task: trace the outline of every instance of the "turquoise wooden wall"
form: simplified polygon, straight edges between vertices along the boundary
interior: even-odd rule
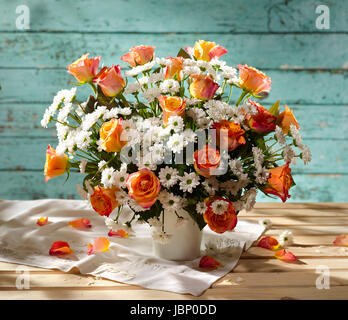
[[[288,201],[324,201],[335,202],[348,201],[348,126],[348,1],[276,0],[152,0],[102,0],[47,1],[37,0],[0,0],[0,9],[0,108],[0,198],[10,199],[65,198],[78,198],[74,185],[83,178],[76,173],[66,184],[61,176],[44,184],[42,169],[45,159],[45,149],[48,143],[56,146],[55,131],[41,128],[40,121],[43,113],[57,91],[70,86],[71,76],[66,73],[65,67],[87,51],[92,55],[101,55],[105,64],[120,63],[119,59],[131,46],[141,44],[155,45],[157,56],[175,56],[180,47],[191,45],[198,39],[214,41],[226,47],[229,52],[224,58],[229,64],[246,63],[261,69],[271,76],[273,81],[271,94],[264,102],[266,106],[279,99],[293,108],[302,128],[304,141],[312,148],[313,160],[308,166],[298,165],[293,170],[297,185],[292,191],[292,198]],[[330,10],[330,30],[317,30],[315,22],[318,16],[314,11],[319,4],[327,4]],[[30,30],[20,30],[16,29],[16,6],[26,4],[30,10]],[[260,195],[259,201],[271,201]]]

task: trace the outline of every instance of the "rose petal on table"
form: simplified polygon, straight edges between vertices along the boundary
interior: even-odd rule
[[[348,246],[348,236],[347,234],[343,234],[339,236],[332,242],[337,246]]]
[[[79,219],[72,221],[69,222],[69,225],[75,228],[80,229],[87,229],[92,227],[89,219],[81,218],[83,219]]]
[[[94,240],[94,244],[93,245],[89,243],[88,245],[88,249],[87,254],[89,255],[94,254],[98,252],[108,251],[110,243],[108,239],[104,237],[99,237]]]
[[[72,251],[68,243],[64,241],[57,241],[53,243],[50,250],[49,251],[49,255],[55,256],[66,255],[73,253],[73,249]]]
[[[277,251],[274,256],[278,259],[279,259],[286,262],[292,262],[297,260],[296,256],[289,251],[288,251],[284,249],[281,249]]]
[[[109,237],[116,236],[120,238],[125,238],[129,237],[129,234],[124,230],[122,229],[120,229],[116,231],[110,230],[108,234]]]
[[[38,219],[36,223],[37,225],[42,226],[46,225],[48,222],[48,217],[44,218],[45,217],[42,217]]]
[[[217,260],[212,257],[208,255],[204,255],[200,260],[199,265],[200,268],[215,268],[220,266],[221,265]]]
[[[273,250],[277,250],[278,249],[280,245],[279,246],[278,240],[270,236],[266,236],[259,240],[257,247],[261,247],[267,249]]]

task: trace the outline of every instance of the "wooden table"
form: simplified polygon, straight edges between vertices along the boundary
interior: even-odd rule
[[[17,290],[15,282],[19,275],[18,264],[0,263],[0,299],[134,299],[292,299],[348,299],[348,247],[333,246],[333,242],[337,235],[348,233],[348,203],[295,203],[281,204],[259,203],[253,211],[241,216],[257,221],[261,218],[266,217],[271,219],[274,227],[265,233],[276,237],[284,230],[292,231],[295,243],[288,249],[299,258],[299,263],[286,263],[273,257],[274,252],[254,246],[244,253],[235,269],[217,282],[200,297],[146,289],[139,287],[96,278],[92,276],[84,276],[79,274],[78,270],[73,270],[69,273],[32,267],[26,267],[30,276],[30,289]],[[318,266],[326,266],[330,273],[330,289],[318,289],[316,285]]]

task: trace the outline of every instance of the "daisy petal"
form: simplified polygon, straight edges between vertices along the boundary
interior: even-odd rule
[[[221,264],[216,260],[213,257],[206,255],[202,257],[199,263],[199,267],[202,268],[215,268],[220,266]]]
[[[273,250],[277,250],[279,247],[280,246],[277,240],[274,238],[270,236],[266,236],[259,240],[257,247],[261,247],[267,249]]]
[[[292,262],[297,260],[296,256],[289,251],[285,250],[286,249],[281,249],[276,252],[274,256],[278,259],[279,259],[286,262]]]
[[[88,252],[87,250],[88,255],[94,254],[98,252],[108,251],[110,243],[108,239],[104,237],[99,237],[94,240],[94,244],[93,245],[89,243],[88,246]]]
[[[116,236],[120,238],[125,238],[129,237],[129,234],[124,230],[122,229],[120,229],[116,231],[110,230],[108,234],[109,237]]]
[[[65,255],[73,253],[68,243],[63,241],[57,241],[53,243],[50,250],[49,251],[49,255],[54,256],[58,256]]]
[[[83,219],[79,219],[72,221],[69,222],[69,225],[75,228],[80,229],[87,229],[92,227],[89,219],[87,219],[81,218]]]
[[[339,236],[334,240],[333,244],[334,243],[337,246],[348,246],[348,236],[347,234],[343,234]]]
[[[46,225],[48,222],[48,217],[44,218],[45,217],[42,217],[38,219],[36,223],[37,225],[42,226]]]

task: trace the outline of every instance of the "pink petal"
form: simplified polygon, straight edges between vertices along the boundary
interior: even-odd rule
[[[201,268],[215,268],[220,266],[221,264],[216,260],[213,257],[206,255],[200,259],[199,266]]]
[[[46,225],[48,222],[48,217],[44,218],[45,217],[42,217],[38,219],[36,223],[37,225],[42,226]]]
[[[110,243],[108,239],[104,237],[99,237],[94,240],[94,244],[93,245],[89,243],[88,245],[88,249],[87,251],[88,255],[94,254],[98,252],[108,251]]]
[[[285,250],[286,249],[281,249],[276,252],[274,256],[278,259],[279,259],[286,262],[292,262],[297,260],[296,256],[289,251]]]
[[[277,250],[279,247],[280,246],[277,240],[274,238],[270,236],[265,236],[259,241],[257,246],[260,247],[267,249],[273,250]]]
[[[109,237],[116,236],[120,238],[125,238],[129,237],[129,234],[124,230],[122,229],[120,229],[116,231],[110,230],[108,234]]]
[[[72,221],[69,222],[69,225],[75,228],[80,229],[87,229],[92,227],[89,219],[87,219],[81,218],[83,219],[79,219]]]
[[[334,240],[333,244],[334,243],[337,246],[348,246],[348,236],[347,234],[343,234],[339,236]]]

